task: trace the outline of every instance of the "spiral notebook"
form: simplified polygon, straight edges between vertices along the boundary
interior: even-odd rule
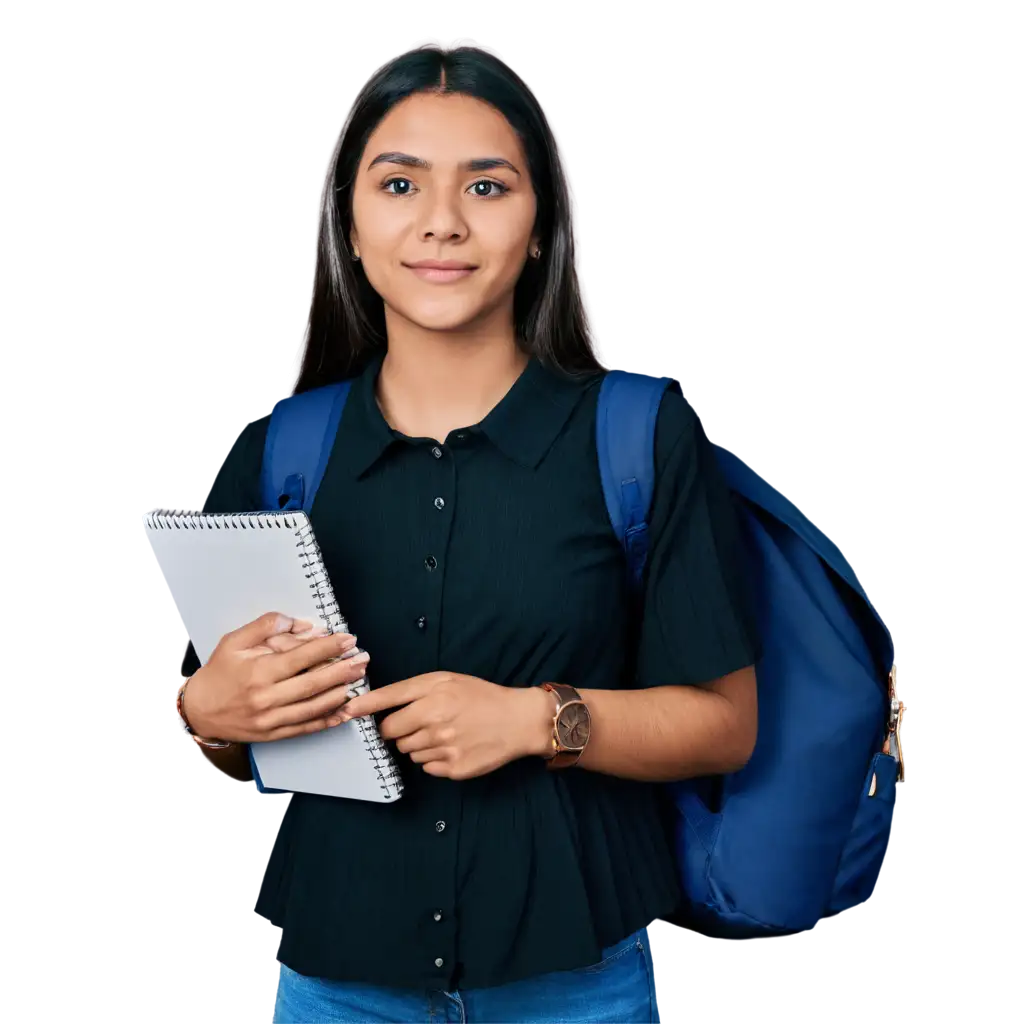
[[[272,610],[339,632],[350,632],[341,614],[308,517],[301,511],[218,514],[158,509],[145,515],[145,530],[199,660],[205,664],[223,635]],[[250,744],[250,759],[260,791],[289,791],[383,802],[398,799],[404,790],[401,776],[370,715],[312,734]],[[364,693],[370,688],[365,678],[351,692]],[[358,654],[358,646],[342,657]]]

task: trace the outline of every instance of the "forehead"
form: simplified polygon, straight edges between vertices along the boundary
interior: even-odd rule
[[[481,100],[460,94],[415,94],[396,104],[381,121],[369,138],[361,163],[364,167],[382,150],[397,150],[426,159],[439,168],[472,158],[501,156],[510,160],[522,170],[524,155],[517,136],[501,112]]]

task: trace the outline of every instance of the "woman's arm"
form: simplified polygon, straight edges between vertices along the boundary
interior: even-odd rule
[[[248,744],[237,743],[227,748],[211,748],[197,744],[208,761],[228,776],[239,781],[252,781],[253,777],[248,757]],[[200,666],[194,648],[190,642],[184,659],[183,674],[186,678],[198,673]],[[189,714],[190,696],[189,687],[186,686],[183,699],[183,706],[187,719]]]
[[[591,737],[576,766],[580,768],[638,780],[665,781],[740,770],[753,752],[757,729],[756,678],[751,665],[699,687],[666,685],[634,690],[578,689],[591,712]],[[555,703],[552,694],[536,686],[523,691],[522,710],[525,754],[541,755],[550,751]]]
[[[230,777],[239,781],[252,781],[253,777],[248,757],[248,744],[239,743],[230,747],[214,749],[199,746],[205,757],[216,767]]]
[[[592,714],[591,736],[578,767],[634,779],[669,781],[693,776],[733,772],[743,766],[753,750],[757,724],[755,675],[752,665],[701,686],[665,685],[633,690],[579,689]],[[396,740],[399,751],[406,753],[428,773],[461,780],[490,772],[511,760],[550,752],[555,704],[550,693],[537,686],[507,687],[474,676],[438,671],[395,682],[353,698],[338,712],[343,721],[395,708],[379,723],[382,738]]]
[[[177,733],[199,756],[199,762],[206,773],[223,779],[229,785],[244,785],[253,781],[252,765],[249,760],[249,746],[245,743],[237,743],[222,750],[211,750],[202,746],[196,746],[184,733],[179,724]],[[177,692],[184,680],[180,675],[175,683],[175,692],[167,700],[168,711],[177,718],[175,699]]]

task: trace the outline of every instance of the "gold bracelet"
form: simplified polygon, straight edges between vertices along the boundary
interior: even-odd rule
[[[177,692],[176,704],[177,710],[185,730],[198,745],[211,749],[225,749],[236,745],[233,741],[213,740],[201,737],[193,730],[184,713],[183,704],[184,691],[192,676],[188,676]]]

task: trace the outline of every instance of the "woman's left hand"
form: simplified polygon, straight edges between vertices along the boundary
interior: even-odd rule
[[[352,698],[338,710],[343,721],[395,707],[401,707],[381,720],[380,733],[385,739],[396,740],[398,749],[420,764],[428,774],[462,780],[486,774],[519,757],[544,753],[549,743],[555,702],[539,687],[512,687],[499,685],[477,677],[445,671],[436,671],[404,679]]]

